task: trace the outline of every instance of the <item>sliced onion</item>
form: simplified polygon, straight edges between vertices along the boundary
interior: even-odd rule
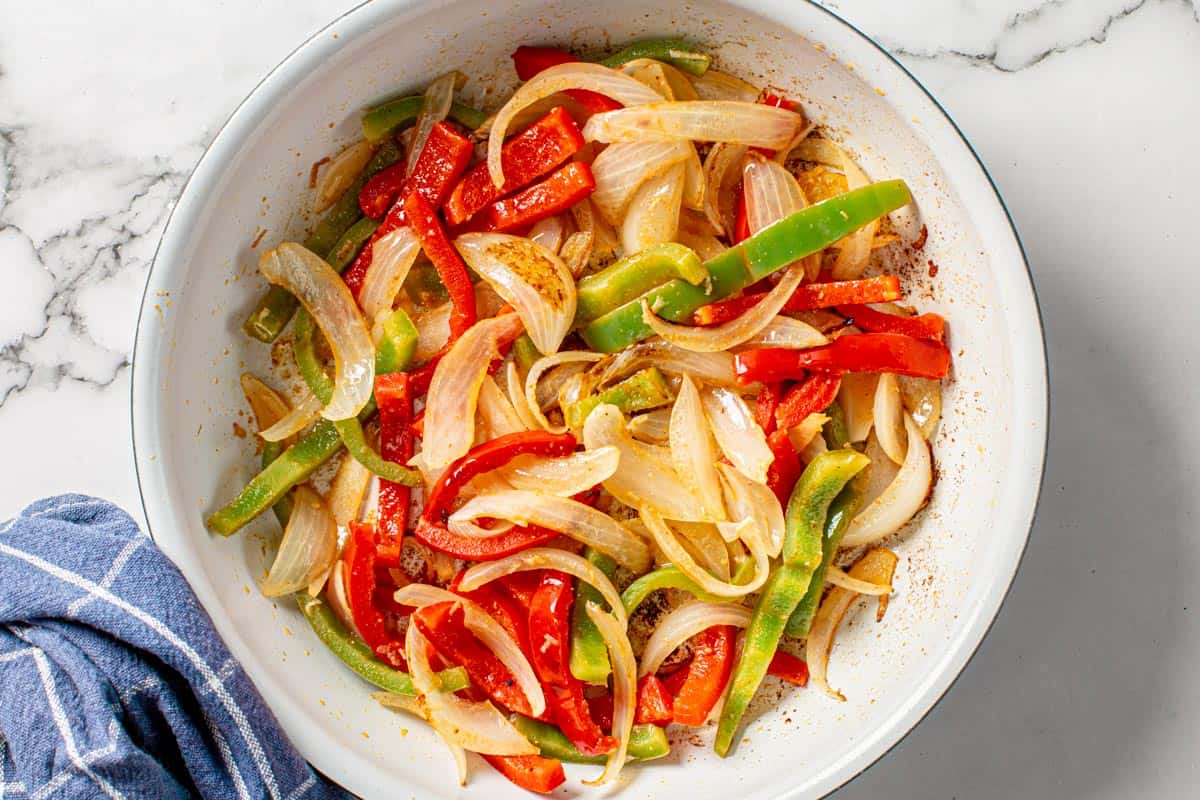
[[[382,312],[391,310],[420,251],[420,244],[411,227],[405,226],[388,233],[372,244],[372,260],[359,296],[360,305],[367,320],[374,322]]]
[[[587,231],[577,231],[565,239],[560,250],[560,256],[574,278],[578,278],[589,264],[595,240],[595,232]]]
[[[744,102],[755,102],[762,92],[759,88],[733,75],[709,68],[703,76],[692,79],[693,87],[700,98],[706,100],[734,100]]]
[[[313,208],[313,212],[319,214],[331,207],[346,191],[364,171],[375,152],[375,146],[364,140],[360,140],[341,151],[320,173],[315,189]]]
[[[243,373],[240,377],[241,388],[255,418],[256,428],[261,432],[274,426],[290,413],[289,405],[280,394],[251,373]]]
[[[285,440],[298,433],[319,417],[323,406],[319,399],[305,386],[302,391],[302,396],[299,403],[290,412],[278,419],[276,423],[258,433],[263,440],[270,442],[277,442]]]
[[[718,460],[715,446],[696,385],[689,376],[684,374],[672,412],[669,431],[669,441],[672,460],[677,474],[699,501],[707,518],[717,521],[726,519],[720,480],[716,466]]]
[[[611,476],[618,469],[620,455],[616,448],[602,447],[594,450],[577,452],[568,456],[555,458],[530,455],[519,456],[499,471],[513,488],[567,497],[573,496],[596,486]]]
[[[645,367],[655,367],[671,375],[689,375],[694,379],[707,383],[734,388],[739,388],[734,375],[734,356],[730,353],[701,353],[685,350],[660,340],[655,340],[624,349],[609,362],[599,379],[599,385],[606,385]]]
[[[942,406],[942,389],[940,381],[932,379],[903,376],[898,376],[900,391],[904,405],[920,428],[922,435],[927,441],[931,439],[940,419]]]
[[[764,483],[752,480],[737,469],[727,464],[719,464],[726,489],[726,504],[731,519],[736,523],[750,519],[761,529],[769,557],[777,557],[781,551],[785,532],[785,522],[782,508],[774,494]],[[718,528],[725,534],[729,528]]]
[[[728,581],[731,575],[729,551],[724,537],[728,535],[731,541],[739,540],[742,532],[737,524],[722,521],[715,523],[689,522],[676,522],[669,525],[676,533],[681,543],[703,568],[720,580]],[[719,530],[717,526],[722,526],[723,530]]]
[[[644,181],[658,176],[671,167],[687,159],[690,145],[677,142],[637,142],[616,144],[606,148],[593,160],[592,169],[596,187],[590,198],[597,211],[611,224],[619,224],[635,192]]]
[[[850,443],[865,442],[873,426],[874,420],[874,400],[878,375],[869,373],[848,373],[842,376],[842,382],[837,396],[846,418],[847,432]]]
[[[718,101],[654,102],[593,115],[584,126],[583,135],[588,141],[615,142],[648,141],[671,139],[722,142],[777,149],[787,144],[804,120],[801,116],[790,110],[753,102],[716,100]]]
[[[565,391],[572,392],[576,389],[565,389],[576,377],[587,371],[589,362],[581,361],[575,361],[559,365],[545,372],[538,382],[536,393],[536,399],[539,409],[545,411],[562,404],[560,400]]]
[[[601,403],[590,413],[584,423],[583,438],[586,449],[591,450],[609,446],[616,447],[620,453],[620,465],[615,474],[603,483],[605,488],[622,503],[635,508],[646,506],[655,509],[669,518],[690,521],[706,521],[707,516],[700,506],[696,497],[682,483],[670,463],[669,454],[659,448],[636,441],[628,433],[623,416],[616,406]]]
[[[538,427],[557,433],[566,432],[566,426],[553,426],[541,411],[537,390],[539,380],[546,371],[561,364],[599,361],[604,357],[600,354],[583,351],[566,351],[545,356],[532,365],[525,379],[524,396],[527,408]]]
[[[879,220],[875,219],[839,242],[840,248],[831,272],[834,280],[848,280],[860,278],[869,263],[872,244],[879,226]],[[866,175],[850,157],[843,150],[842,155],[842,168],[847,180],[849,190],[860,188],[871,183]]]
[[[641,81],[669,100],[696,100],[700,98],[687,75],[672,65],[651,58],[644,58],[631,60],[620,67],[622,71]]]
[[[429,718],[425,707],[418,698],[412,695],[404,695],[392,692],[380,691],[371,692],[371,698],[386,708],[406,712],[428,722]]]
[[[320,496],[307,486],[301,485],[292,492],[294,506],[277,553],[262,587],[263,594],[271,598],[295,592],[306,587],[316,578],[327,573],[337,554],[337,526]]]
[[[429,468],[439,472],[470,449],[474,439],[475,417],[480,387],[492,360],[499,357],[498,340],[515,337],[523,327],[520,318],[514,314],[505,314],[475,323],[454,344],[438,365],[434,373],[427,396],[422,454]]]
[[[325,598],[331,609],[348,630],[361,638],[350,611],[344,584],[344,565],[342,560],[337,559],[331,568],[325,589]]]
[[[872,461],[869,469],[863,471],[868,473],[860,507],[864,508],[881,495],[895,479],[900,469],[884,452],[879,445],[877,436],[870,434],[863,448],[863,453]]]
[[[693,232],[685,230],[681,227],[676,236],[676,241],[694,250],[703,262],[722,254],[727,248],[721,241],[711,234]]]
[[[545,712],[546,702],[542,687],[532,667],[517,642],[501,624],[476,603],[444,589],[426,584],[413,583],[400,588],[395,594],[395,599],[399,604],[418,608],[443,602],[457,603],[463,610],[465,626],[502,662],[512,675],[528,702],[533,715],[538,716]]]
[[[755,573],[751,581],[745,584],[735,584],[717,579],[699,565],[683,546],[661,515],[651,508],[643,506],[639,511],[641,519],[652,536],[656,545],[666,558],[682,572],[711,594],[722,597],[742,597],[755,591],[763,585],[768,577],[769,565],[765,551],[760,547],[754,547],[758,552]],[[754,541],[752,536],[747,545]]]
[[[772,224],[808,206],[808,201],[795,177],[782,165],[753,152],[747,158],[743,171],[743,182],[746,200],[747,222],[751,234],[757,233]],[[815,280],[820,272],[821,264],[821,253],[814,253],[802,259],[806,276],[810,280]]]
[[[694,144],[689,143],[687,147],[688,155],[684,162],[685,173],[682,203],[685,208],[698,211],[703,211],[706,187],[702,163]]]
[[[564,223],[561,215],[555,215],[538,221],[529,229],[528,238],[550,251],[557,254],[564,238]]]
[[[801,460],[806,464],[811,463],[818,456],[828,451],[829,449],[824,437],[813,435],[799,452]]]
[[[672,408],[660,408],[634,416],[629,420],[628,429],[631,435],[642,441],[655,444],[663,444],[667,442],[669,437],[669,430]]]
[[[679,606],[659,619],[652,634],[644,646],[638,672],[639,677],[656,673],[669,655],[694,636],[713,626],[729,625],[741,628],[748,627],[752,614],[752,609],[736,603],[691,601]]]
[[[372,473],[356,459],[352,457],[344,457],[332,482],[326,498],[330,513],[338,526],[345,527],[351,522],[360,520],[360,510],[371,481]]]
[[[854,577],[831,563],[827,569],[825,577],[827,582],[835,586],[860,594],[875,596],[881,596],[889,594],[894,590],[890,583],[880,584]]]
[[[596,602],[588,601],[586,608],[587,615],[601,635],[609,654],[613,676],[613,716],[612,735],[617,739],[618,747],[608,755],[603,772],[596,780],[584,780],[585,785],[599,785],[616,780],[625,762],[635,717],[637,687],[637,665],[624,623],[618,620],[613,613],[605,612]]]
[[[705,189],[703,209],[706,217],[718,235],[731,235],[734,229],[737,200],[732,190],[742,175],[742,167],[748,148],[744,145],[738,145],[727,143],[717,143],[710,149],[703,163]]]
[[[425,91],[421,109],[413,128],[413,135],[406,161],[406,175],[411,175],[417,161],[434,126],[448,116],[452,105],[454,89],[465,84],[466,77],[462,72],[452,71],[434,80]]]
[[[685,172],[682,164],[676,164],[660,174],[641,183],[628,204],[628,212],[620,225],[621,241],[625,254],[633,254],[655,245],[674,241],[678,230],[678,223],[682,200]]]
[[[855,547],[876,542],[895,532],[912,518],[925,504],[931,491],[933,474],[929,447],[907,412],[903,417],[907,436],[907,452],[904,462],[895,478],[885,491],[858,514],[852,521],[842,543],[842,547]]]
[[[522,424],[529,430],[537,430],[543,427],[530,409],[530,405],[526,398],[517,366],[514,361],[509,361],[506,366],[506,390],[509,400]]]
[[[512,433],[527,430],[517,412],[491,376],[486,376],[481,385],[477,410],[480,418],[487,430],[488,440]]]
[[[829,343],[827,337],[814,327],[800,320],[785,316],[776,316],[760,331],[742,343],[745,346],[785,348],[792,349],[805,349]]]
[[[638,81],[620,72],[598,64],[583,62],[573,62],[553,66],[539,73],[520,87],[498,112],[489,134],[487,158],[489,173],[495,186],[503,186],[504,178],[501,160],[501,149],[513,117],[526,106],[557,92],[569,89],[584,89],[600,93],[626,106],[633,106],[662,100],[661,96]]]
[[[903,411],[898,384],[895,375],[891,373],[881,373],[878,380],[873,405],[873,414],[874,426],[880,447],[897,464],[902,464],[905,459],[905,444],[901,435],[903,428],[902,416]]]
[[[334,386],[330,401],[321,413],[325,418],[336,421],[353,417],[367,404],[373,391],[375,349],[366,324],[352,294],[337,272],[324,260],[298,244],[286,242],[261,255],[259,269],[270,283],[280,285],[297,297],[317,323],[329,344],[335,360]]]
[[[579,231],[592,234],[592,247],[588,264],[595,268],[603,267],[613,259],[619,246],[617,235],[613,228],[598,213],[588,197],[573,205],[570,210]]]
[[[774,458],[762,430],[754,420],[753,414],[745,402],[737,393],[721,387],[709,387],[702,393],[701,398],[708,421],[720,450],[735,468],[752,481],[765,484],[768,470]]]
[[[455,522],[487,518],[507,520],[522,525],[533,525],[559,532],[609,555],[619,564],[636,573],[644,571],[650,562],[649,550],[643,541],[610,516],[588,505],[569,498],[525,490],[514,490],[480,496],[470,500],[449,517],[450,530],[455,530]]]
[[[845,701],[844,695],[830,686],[827,676],[828,661],[838,627],[851,605],[861,595],[836,586],[829,590],[822,601],[816,614],[806,642],[806,657],[813,683],[828,695],[840,701]],[[854,578],[878,584],[890,584],[898,558],[892,551],[880,548],[870,551],[850,569],[849,575]]]
[[[423,363],[435,356],[448,342],[450,334],[449,319],[453,309],[453,303],[447,302],[412,318],[418,333],[418,340],[414,357],[415,363]]]
[[[467,233],[455,239],[455,245],[468,265],[486,281],[506,301],[515,307],[537,349],[547,354],[556,352],[574,321],[576,298],[575,280],[566,266],[556,254],[528,238],[496,233]]]
[[[594,587],[609,605],[623,627],[629,623],[618,592],[610,579],[600,570],[584,558],[564,550],[548,547],[528,549],[504,558],[477,564],[467,569],[462,575],[459,588],[467,593],[494,580],[516,572],[545,569],[554,569],[568,574]]]

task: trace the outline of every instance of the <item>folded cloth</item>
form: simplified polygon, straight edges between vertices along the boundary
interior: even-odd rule
[[[293,747],[237,660],[233,658],[181,573],[123,511],[102,500],[77,494],[38,501],[0,527],[0,798],[269,798],[283,800],[349,797],[312,770]]]

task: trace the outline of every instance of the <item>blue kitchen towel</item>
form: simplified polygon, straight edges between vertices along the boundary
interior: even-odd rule
[[[104,501],[79,494],[41,500],[0,526],[0,798],[260,798],[278,800],[348,797],[315,773],[294,748],[237,660],[233,658],[180,572],[122,510]]]

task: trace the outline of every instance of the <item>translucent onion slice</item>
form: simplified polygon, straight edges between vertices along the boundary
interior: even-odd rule
[[[717,143],[710,149],[703,163],[705,189],[703,209],[706,217],[718,235],[728,235],[733,232],[738,198],[734,196],[733,189],[742,176],[742,165],[748,150],[746,146],[727,143]]]
[[[598,64],[583,62],[572,62],[551,67],[539,73],[520,87],[498,112],[489,133],[487,159],[489,173],[495,186],[503,186],[504,178],[501,160],[501,149],[514,116],[525,107],[549,95],[569,89],[585,89],[600,93],[626,106],[662,101],[661,96],[635,79],[620,72]]]
[[[835,586],[827,592],[819,607],[806,642],[806,657],[813,683],[828,695],[840,701],[845,701],[844,695],[830,686],[827,676],[829,658],[837,630],[848,609],[860,595],[852,591]],[[854,578],[878,584],[890,584],[898,559],[891,551],[881,548],[869,552],[850,569],[849,575]]]
[[[263,440],[270,442],[277,442],[285,440],[298,433],[319,417],[323,406],[320,400],[304,385],[300,402],[284,416],[279,418],[276,423],[258,433]]]
[[[381,691],[371,692],[371,698],[386,708],[403,711],[413,715],[427,722],[430,721],[425,707],[418,698],[412,695],[403,695],[391,692]]]
[[[669,518],[690,521],[707,521],[707,517],[694,494],[683,485],[670,463],[669,454],[662,449],[636,441],[628,433],[623,416],[615,405],[601,404],[589,414],[584,424],[583,439],[587,451],[612,446],[620,452],[620,464],[616,473],[604,482],[604,487],[622,503],[635,508],[646,506],[655,509]]]
[[[717,579],[698,564],[683,546],[661,515],[651,508],[643,506],[639,512],[642,521],[653,538],[656,545],[666,558],[682,572],[711,594],[722,597],[742,597],[755,591],[763,585],[768,577],[769,565],[766,554],[762,547],[756,547],[751,551],[758,550],[758,557],[754,577],[747,584],[735,584]],[[747,546],[755,540],[751,536]]]
[[[904,462],[895,478],[884,492],[859,513],[853,520],[842,542],[842,547],[854,547],[874,543],[897,531],[915,515],[925,504],[932,488],[932,465],[929,447],[911,417],[905,412],[904,421],[907,437],[907,452]]]
[[[942,405],[942,389],[940,381],[931,379],[906,376],[898,376],[900,391],[904,405],[919,427],[925,440],[930,440],[936,430],[941,415]]]
[[[692,78],[692,85],[700,99],[709,100],[734,100],[744,102],[755,102],[762,92],[759,88],[733,75],[715,70],[709,68],[702,77]]]
[[[730,541],[737,541],[743,533],[737,524],[722,521],[717,523],[679,522],[670,523],[670,527],[676,532],[681,543],[703,568],[722,581],[728,581],[731,575],[729,551],[724,537],[729,536]],[[718,529],[719,525],[725,530]]]
[[[809,203],[795,177],[781,164],[769,159],[758,153],[752,152],[748,157],[742,170],[747,212],[747,223],[751,234],[757,233],[770,225],[807,207]],[[819,274],[821,266],[821,253],[815,253],[802,259],[806,276],[810,280],[815,280]]]
[[[711,627],[721,625],[730,625],[741,628],[748,627],[752,614],[752,609],[736,603],[718,603],[699,601],[690,601],[679,606],[658,620],[656,627],[644,647],[638,671],[639,677],[656,673],[668,656],[689,639]]]
[[[874,220],[839,242],[840,249],[831,271],[834,280],[848,280],[860,278],[869,263],[872,244],[879,226],[879,220]],[[842,150],[842,167],[850,191],[867,185],[870,181],[860,167]]]
[[[678,230],[678,223],[682,201],[685,172],[683,165],[677,163],[658,175],[642,182],[630,200],[627,213],[620,225],[621,243],[626,254],[633,254],[654,245],[674,241]]]
[[[336,524],[341,527],[346,527],[349,523],[360,519],[360,511],[372,478],[372,473],[356,459],[352,457],[344,457],[331,484],[326,498],[329,510]]]
[[[860,594],[878,596],[888,595],[894,590],[890,584],[879,584],[853,577],[835,565],[830,564],[825,576],[827,582],[835,586]]]
[[[619,143],[606,148],[593,160],[592,169],[597,187],[591,196],[592,203],[605,220],[614,225],[619,224],[635,192],[646,180],[658,176],[671,167],[687,159],[689,144],[677,142]]]
[[[359,296],[359,302],[367,320],[374,322],[382,312],[391,310],[420,251],[420,245],[411,227],[404,226],[383,236],[372,245],[372,260]]]
[[[324,212],[336,202],[363,172],[375,152],[375,146],[364,140],[360,140],[341,151],[319,174],[314,193],[313,212],[317,214]]]
[[[480,387],[492,360],[499,357],[498,340],[516,337],[523,324],[516,314],[504,314],[477,323],[465,332],[453,345],[437,366],[427,396],[422,454],[430,470],[439,472],[456,459],[467,453],[474,441],[475,417]]]
[[[453,531],[457,522],[487,518],[507,520],[522,525],[534,525],[559,532],[609,555],[619,564],[636,573],[644,571],[650,563],[649,549],[641,539],[607,514],[575,500],[534,491],[512,490],[483,495],[471,499],[449,517],[449,527]]]
[[[694,250],[703,262],[722,254],[727,248],[721,241],[711,234],[707,233],[698,233],[686,230],[681,226],[676,236],[676,241]]]
[[[530,405],[526,398],[517,366],[514,361],[509,361],[505,367],[506,387],[507,395],[519,419],[528,430],[535,430],[542,429],[542,425],[530,409]]]
[[[256,428],[261,432],[275,425],[290,413],[289,404],[280,394],[251,373],[243,373],[240,377],[240,385],[255,418]]]
[[[352,294],[337,272],[324,260],[298,244],[286,242],[260,256],[259,269],[270,283],[280,285],[297,297],[317,323],[329,344],[335,360],[334,388],[329,402],[321,413],[325,418],[335,421],[353,417],[367,404],[373,391],[375,349],[367,326]]]
[[[599,268],[607,264],[615,257],[619,244],[616,232],[598,213],[589,198],[585,198],[570,208],[578,230],[592,235],[592,247],[588,264],[593,267]]]
[[[350,610],[344,582],[343,563],[342,559],[335,559],[326,584],[324,596],[331,609],[347,629],[360,638]]]
[[[584,362],[594,362],[602,359],[603,355],[584,351],[565,351],[544,356],[532,365],[526,377],[524,387],[524,395],[526,406],[538,427],[556,433],[561,433],[567,430],[566,425],[558,426],[552,425],[542,412],[538,398],[538,382],[547,371],[562,364]]]
[[[476,603],[444,589],[427,584],[413,583],[400,588],[395,594],[395,600],[402,605],[419,608],[443,602],[454,602],[463,609],[465,625],[488,649],[492,651],[510,672],[527,700],[534,716],[539,716],[545,711],[546,703],[542,687],[532,667],[517,642],[501,624]]]
[[[595,241],[595,233],[590,231],[577,231],[566,238],[560,249],[560,256],[574,278],[578,278],[589,264]]]
[[[821,413],[815,412],[805,417],[800,423],[788,429],[787,434],[793,448],[799,452],[804,450],[813,442],[814,438],[820,438],[824,441],[821,435],[823,427],[831,418]]]
[[[805,349],[829,343],[827,337],[814,327],[800,320],[778,315],[756,334],[742,343],[746,346],[797,349]]]
[[[717,449],[714,443],[697,388],[691,377],[685,374],[682,379],[672,411],[669,429],[669,444],[675,471],[700,502],[704,514],[712,521],[726,520],[720,480],[717,470]]]
[[[565,497],[569,497],[597,486],[612,475],[618,467],[620,454],[616,448],[602,447],[594,450],[577,452],[565,457],[554,458],[531,455],[519,456],[499,471],[508,483],[515,489],[540,492]]]
[[[739,388],[734,376],[734,355],[726,352],[702,353],[682,349],[662,340],[652,340],[623,350],[608,362],[598,381],[599,385],[604,386],[643,368],[653,366],[670,375],[689,375],[695,380],[730,388]]]
[[[449,320],[453,307],[453,303],[447,302],[428,311],[414,316],[413,321],[418,333],[418,340],[414,357],[415,363],[422,363],[429,360],[439,352],[449,340],[450,333]]]
[[[429,84],[424,94],[421,110],[413,127],[414,131],[406,161],[406,175],[411,175],[417,161],[432,130],[436,123],[445,119],[448,115],[452,105],[454,90],[465,84],[466,76],[459,71],[452,71],[439,77]]]
[[[561,215],[555,215],[538,221],[529,229],[528,238],[550,251],[557,254],[564,238],[565,226]]]
[[[847,431],[850,442],[855,443],[865,441],[870,433],[874,422],[874,400],[878,375],[869,373],[848,373],[842,376],[842,383],[838,393],[838,400],[846,417]]]
[[[904,463],[906,448],[902,435],[903,427],[902,414],[904,413],[898,383],[895,375],[891,373],[879,374],[873,405],[874,428],[881,448],[894,463],[900,464]]]
[[[581,361],[576,361],[563,364],[545,372],[538,381],[536,393],[536,400],[540,409],[544,411],[548,410],[557,404],[562,405],[559,398],[563,395],[564,389],[577,376],[587,371],[589,362]]]
[[[294,506],[277,553],[262,587],[263,594],[271,598],[295,592],[306,587],[315,579],[327,573],[337,555],[337,527],[321,497],[309,487],[302,485],[295,488],[292,494]]]
[[[610,579],[594,565],[580,556],[557,548],[542,547],[528,549],[504,558],[477,564],[469,568],[463,574],[459,585],[462,591],[469,592],[494,580],[516,572],[546,569],[555,569],[568,574],[594,587],[609,605],[622,627],[627,626],[628,620],[618,592]]]
[[[685,208],[698,211],[703,211],[706,187],[703,166],[694,144],[688,143],[687,147],[688,155],[684,162],[685,173],[682,203]]]
[[[491,376],[486,376],[481,384],[477,409],[480,420],[486,428],[488,440],[512,433],[528,430],[511,403]]]
[[[655,102],[593,115],[584,126],[583,135],[588,141],[615,142],[646,141],[677,139],[733,143],[775,149],[786,146],[803,122],[803,117],[789,110],[753,102],[718,100]]]
[[[556,352],[573,323],[576,305],[576,289],[574,279],[567,267],[555,253],[528,238],[498,233],[467,233],[455,239],[455,245],[468,265],[486,281],[506,301],[515,307],[537,349],[546,354]]]
[[[597,779],[583,781],[588,785],[600,785],[617,780],[625,762],[635,716],[637,695],[637,665],[625,626],[613,613],[605,612],[596,602],[588,601],[585,611],[601,635],[609,654],[613,675],[613,718],[612,734],[618,743],[617,748],[607,756],[603,772]]]
[[[701,400],[710,426],[720,450],[735,468],[750,480],[765,484],[768,470],[774,458],[761,428],[755,423],[753,414],[746,403],[736,392],[720,387],[708,387],[701,394]]]
[[[631,435],[642,441],[654,444],[664,444],[668,442],[672,408],[660,408],[634,416],[629,420],[628,429]]]
[[[752,480],[728,464],[719,464],[724,483],[726,503],[730,518],[736,523],[750,519],[759,527],[766,538],[765,542],[768,556],[774,558],[781,552],[785,529],[785,522],[782,508],[771,490],[763,483]],[[731,531],[727,526],[722,526],[718,528],[725,535]],[[726,541],[732,541],[731,537],[726,535]]]

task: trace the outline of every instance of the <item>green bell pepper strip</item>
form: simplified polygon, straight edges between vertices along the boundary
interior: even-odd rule
[[[621,596],[627,615],[631,616],[650,594],[656,591],[670,588],[688,592],[697,599],[707,602],[729,602],[730,598],[709,593],[673,565],[666,565],[638,578],[628,586]],[[753,559],[747,558],[734,572],[731,582],[736,585],[744,585],[753,577],[754,565]]]
[[[586,612],[587,602],[595,602],[601,609],[608,610],[608,606],[599,591],[586,582],[578,581],[570,628],[570,643],[569,668],[574,677],[586,683],[597,685],[606,685],[611,668],[607,647],[599,630]],[[585,558],[611,579],[616,569],[616,563],[611,557],[591,548],[586,548]]]
[[[510,720],[514,726],[525,738],[538,747],[542,756],[570,763],[593,764],[604,764],[607,757],[603,755],[589,756],[582,754],[568,738],[555,726],[519,715],[511,715]],[[633,725],[627,750],[629,758],[641,761],[661,758],[669,754],[670,746],[664,728],[651,724]]]
[[[527,374],[536,361],[542,358],[542,354],[538,351],[531,338],[527,334],[523,334],[515,340],[512,350],[514,358],[518,366],[523,373]]]
[[[805,596],[823,557],[823,534],[830,505],[850,479],[869,465],[870,459],[850,448],[822,453],[808,465],[790,496],[785,516],[785,533],[780,563],[760,594],[745,635],[743,649],[731,677],[719,723],[714,749],[721,756],[727,756],[742,718],[768,669],[790,617]]]
[[[424,99],[424,95],[414,95],[396,99],[375,107],[364,113],[362,123],[364,137],[367,141],[376,142],[388,139],[396,130],[414,124],[422,109]],[[453,102],[449,114],[450,118],[472,130],[481,126],[487,118],[486,114],[461,103]]]
[[[298,592],[295,597],[302,612],[319,639],[341,660],[358,675],[378,687],[393,693],[412,696],[415,692],[410,675],[392,668],[375,657],[368,646],[359,638],[348,631],[330,607],[320,599],[314,598],[305,592]],[[467,687],[469,682],[465,669],[456,666],[437,673],[445,691],[458,691]]]
[[[384,374],[406,370],[413,360],[418,342],[419,334],[409,315],[402,309],[396,309],[383,323],[382,337],[377,345],[376,366],[376,374]]]
[[[272,507],[274,513],[281,526],[286,528],[292,511],[293,505],[289,494],[284,494]],[[265,469],[281,455],[285,449],[282,442],[264,442],[261,461],[261,468]]]
[[[692,249],[677,243],[666,243],[653,246],[623,258],[602,270],[580,279],[577,286],[576,324],[584,324],[636,298],[671,279],[677,278],[695,286],[703,283],[708,278],[708,272],[699,258]]]
[[[333,259],[345,247],[343,238],[362,216],[358,201],[358,194],[371,176],[399,161],[402,153],[398,145],[390,141],[382,145],[372,158],[361,176],[352,183],[313,230],[302,244],[314,253],[329,253],[328,261],[341,273],[353,257],[338,266]],[[243,331],[248,335],[266,343],[272,343],[290,320],[298,305],[296,298],[283,287],[271,286],[243,324]]]
[[[565,415],[568,426],[577,431],[581,429],[588,415],[600,404],[609,404],[617,406],[624,414],[655,408],[670,403],[673,398],[670,388],[663,374],[655,367],[648,367],[637,372],[600,393],[583,398],[567,407]]]
[[[632,43],[599,62],[608,67],[618,67],[635,59],[648,58],[668,63],[682,70],[698,77],[704,75],[711,63],[711,56],[697,51],[692,43],[679,39],[651,39]]]
[[[590,322],[581,331],[582,338],[594,350],[611,354],[653,334],[652,329],[643,321],[641,299],[645,297],[658,315],[670,321],[686,323],[691,321],[693,312],[701,306],[729,296],[795,261],[825,248],[880,217],[911,202],[909,190],[901,179],[871,184],[825,200],[795,213],[767,227],[704,263],[710,280],[697,287],[678,279],[672,280]]]
[[[807,637],[824,591],[825,576],[843,537],[862,504],[865,488],[865,470],[852,479],[830,504],[824,527],[822,545],[822,559],[801,602],[792,613],[785,629],[786,635],[798,638]]]
[[[823,433],[828,449],[834,450],[843,448],[850,444],[848,427],[844,411],[839,403],[835,400],[824,412],[830,418],[823,428]]]
[[[364,217],[353,224],[340,238],[331,249],[326,257],[326,261],[340,274],[344,272],[348,266],[352,264],[363,247],[371,238],[381,221]]]

